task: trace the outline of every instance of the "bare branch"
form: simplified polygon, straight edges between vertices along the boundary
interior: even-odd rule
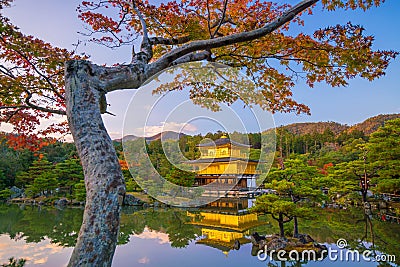
[[[10,123],[9,122],[12,118],[14,116],[20,111],[24,109],[32,109],[28,106],[24,105],[16,105],[12,106],[0,106],[0,110],[5,109],[16,109],[10,113],[12,114],[7,115],[7,119],[3,120],[2,121],[6,123]]]
[[[304,0],[302,1],[285,12],[278,18],[263,27],[247,32],[243,32],[226,36],[216,38],[212,39],[195,41],[177,48],[167,53],[156,61],[150,64],[148,70],[148,75],[149,77],[162,70],[170,66],[174,61],[183,56],[196,51],[203,50],[207,50],[220,47],[242,42],[254,40],[267,35],[293,19],[297,15],[306,9],[319,1],[320,0]]]
[[[291,221],[294,217],[293,216],[289,216],[285,213],[282,213],[288,218],[282,222],[285,223],[286,223]]]
[[[55,110],[42,107],[36,105],[31,103],[30,100],[30,99],[32,96],[33,95],[29,93],[27,98],[25,100],[26,105],[22,105],[4,106],[0,106],[0,110],[11,109],[16,109],[16,111],[8,118],[6,122],[8,122],[11,118],[13,116],[18,112],[23,109],[32,109],[50,113],[62,115],[66,115],[65,111],[59,110]]]
[[[147,63],[148,63],[153,56],[152,45],[149,39],[147,27],[147,25],[141,12],[137,6],[136,5],[135,0],[132,0],[132,7],[133,9],[136,13],[140,21],[143,33],[143,39],[141,45],[141,51],[145,56],[146,57],[139,56],[139,57],[135,54],[133,54],[132,61],[132,63],[140,61]]]
[[[142,28],[143,32],[143,36],[144,42],[148,42],[149,39],[148,34],[147,25],[142,14],[136,5],[134,0],[132,0],[132,7],[135,11],[140,21]]]
[[[215,23],[211,25],[211,29],[213,29],[219,25],[221,22],[221,26],[225,24],[226,23],[230,23],[232,25],[236,26],[237,24],[230,18],[225,17],[225,18],[222,22],[220,21],[213,22]]]
[[[6,123],[10,123],[9,122],[12,118],[14,116],[21,110],[25,108],[19,108],[17,109],[11,113],[5,121]]]
[[[209,0],[207,0],[206,6],[207,8],[207,24],[208,30],[210,37],[211,38],[212,38],[211,27],[211,17],[209,4]]]
[[[15,77],[12,71],[14,69],[18,68],[19,67],[7,68],[2,65],[0,65],[0,73],[2,73],[10,78],[15,79]]]
[[[38,110],[44,112],[45,112],[62,115],[66,115],[66,112],[62,110],[56,110],[43,107],[38,106],[30,102],[31,98],[32,98],[33,94],[28,91],[25,91],[28,95],[25,100],[25,104],[29,107],[33,109]]]
[[[337,65],[320,65],[316,63],[306,59],[301,58],[289,57],[287,56],[289,55],[282,56],[284,55],[274,55],[260,56],[256,56],[242,55],[230,53],[225,56],[238,57],[245,58],[253,60],[262,59],[274,59],[283,60],[300,62],[307,63],[311,65],[320,67],[329,68],[342,68],[345,66]]]
[[[174,38],[154,37],[150,37],[149,40],[152,45],[160,44],[165,45],[175,45],[182,44],[186,43],[190,41],[190,37],[188,36],[184,36],[180,37]]]
[[[212,37],[213,39],[218,32],[220,28],[223,24],[225,21],[225,16],[227,8],[228,0],[224,0],[224,5],[222,13],[222,16],[220,21],[217,27],[212,35]]]
[[[208,51],[204,51],[200,52],[194,52],[186,55],[174,61],[171,65],[175,65],[190,62],[199,61],[207,59],[210,55],[211,53]]]
[[[5,109],[27,109],[31,107],[24,105],[15,105],[13,106],[0,106],[0,110]]]
[[[250,73],[252,81],[256,84],[257,84],[257,81],[256,76],[252,68],[248,66],[249,65],[240,58],[241,57],[235,57],[234,55],[230,55],[231,54],[227,55],[220,55],[216,58],[221,58],[227,56],[228,58],[228,56],[234,59],[240,63],[241,64],[235,65],[231,64],[227,64],[232,67],[241,67],[243,66],[247,68],[247,69]]]
[[[172,38],[174,37],[172,33],[171,35],[171,33],[158,19],[153,16],[150,15],[150,17],[153,21],[157,23],[160,29],[161,29]]]
[[[85,32],[77,32],[80,34],[87,37],[91,37],[97,34],[102,33],[100,34],[110,35],[110,40],[105,41],[105,40],[94,37],[88,40],[89,41],[112,49],[126,45],[133,45],[133,41],[137,40],[139,33],[132,33],[130,32],[125,35],[120,37],[116,34],[123,26],[128,27],[128,22],[131,18],[131,16],[127,16],[132,13],[129,7],[131,6],[128,0],[120,2],[121,1],[113,1],[119,7],[120,11],[120,18],[116,25],[112,26],[103,26],[98,29],[94,30],[94,29],[84,25]],[[101,1],[97,4],[93,3],[94,7],[85,7],[85,10],[95,10],[101,7],[106,7],[107,9],[107,4],[109,4],[109,1]]]

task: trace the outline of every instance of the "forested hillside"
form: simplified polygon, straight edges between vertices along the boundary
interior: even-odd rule
[[[368,135],[376,131],[379,127],[384,126],[385,122],[389,120],[394,120],[392,119],[400,118],[400,114],[388,114],[384,115],[380,115],[369,118],[363,122],[357,124],[349,128],[349,131],[361,131]]]
[[[334,133],[336,135],[348,129],[350,127],[334,122],[310,122],[306,123],[295,123],[285,126],[280,127],[292,133],[297,135],[301,135],[317,133],[322,133],[326,130],[328,129]]]
[[[299,123],[295,123],[283,126],[277,128],[283,128],[291,133],[301,135],[317,133],[322,133],[328,129],[337,135],[346,131],[348,132],[357,131],[363,132],[365,135],[369,135],[380,127],[384,125],[385,121],[392,120],[398,118],[400,118],[400,114],[385,114],[372,117],[360,123],[350,126],[342,124],[335,122],[315,122]]]
[[[296,124],[277,128],[275,161],[271,171],[266,180],[269,184],[285,168],[297,173],[304,173],[312,179],[321,187],[329,187],[333,198],[341,195],[340,202],[358,195],[353,193],[360,190],[360,182],[367,175],[368,183],[373,191],[383,193],[399,193],[400,189],[400,119],[384,121],[399,115],[379,115],[351,128],[335,123],[318,123]],[[7,144],[9,135],[2,133],[0,137],[0,199],[8,199],[11,195],[10,189],[13,185],[24,189],[27,197],[66,197],[82,201],[85,197],[83,173],[74,145],[70,143],[52,142],[35,152],[25,149],[15,150]],[[170,132],[166,135],[169,139],[162,145],[159,135],[152,138],[128,138],[125,143],[133,151],[128,165],[125,161],[121,142],[113,141],[119,155],[128,191],[140,190],[135,181],[146,180],[153,167],[164,177],[173,183],[190,187],[194,181],[194,174],[180,170],[170,163],[169,159],[179,161],[181,152],[187,160],[199,158],[200,153],[196,146],[205,138],[216,140],[225,133],[221,132],[191,136]],[[230,134],[233,139],[251,145],[250,159],[258,159],[262,145],[261,141],[263,133],[240,134],[235,132]],[[381,124],[385,124],[372,133],[365,134],[363,130],[370,131]],[[181,151],[173,151],[173,141],[177,142]],[[143,146],[145,140],[147,152],[134,148]],[[146,153],[152,162],[146,160]],[[169,154],[167,159],[164,150]],[[127,167],[132,167],[130,172]]]

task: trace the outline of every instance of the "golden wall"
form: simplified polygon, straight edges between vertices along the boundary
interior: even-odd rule
[[[224,146],[220,146],[222,147],[210,148],[211,147],[204,148],[200,148],[201,156],[200,158],[219,158],[230,157],[243,158],[247,158],[247,153],[241,149],[236,147]]]
[[[256,162],[247,162],[235,161],[237,162],[232,162],[212,163],[207,166],[207,164],[201,163],[194,164],[192,165],[197,166],[198,171],[195,172],[199,175],[215,174],[219,175],[224,174],[259,174],[256,170],[257,164]]]

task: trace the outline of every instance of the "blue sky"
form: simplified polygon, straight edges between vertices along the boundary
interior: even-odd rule
[[[277,126],[295,122],[318,121],[334,121],[346,124],[354,124],[377,114],[400,113],[400,62],[398,57],[390,66],[386,76],[372,82],[360,79],[353,79],[346,88],[332,88],[323,84],[318,84],[312,89],[308,87],[300,80],[294,89],[294,97],[297,101],[307,104],[311,109],[312,115],[278,114],[273,115]],[[76,0],[15,0],[13,7],[5,11],[6,16],[10,17],[13,23],[20,27],[23,32],[37,36],[42,39],[60,47],[72,48],[72,44],[83,37],[77,33],[83,29],[75,10],[80,1]],[[304,16],[305,28],[293,29],[293,32],[299,31],[312,32],[316,29],[350,21],[355,24],[362,24],[366,29],[366,33],[375,36],[375,49],[387,49],[400,50],[400,36],[398,32],[400,25],[400,0],[388,0],[380,7],[365,11],[337,11],[333,12],[321,11],[321,7],[317,5],[314,16]],[[117,115],[116,117],[104,116],[105,123],[112,136],[118,136],[121,132],[125,111],[134,92],[128,90],[114,92],[108,95],[108,100],[111,105],[110,111]],[[113,50],[93,44],[88,44],[80,47],[80,51],[86,51],[94,62],[101,64],[105,63],[130,62],[130,47]],[[293,0],[281,1],[282,2],[297,3]]]

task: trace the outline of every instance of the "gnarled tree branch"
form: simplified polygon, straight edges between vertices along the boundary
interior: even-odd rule
[[[162,70],[170,66],[175,60],[195,51],[212,49],[233,44],[257,39],[267,35],[293,19],[297,15],[306,9],[319,1],[320,0],[304,0],[302,1],[285,12],[277,19],[261,28],[247,32],[243,32],[212,39],[195,41],[182,46],[171,51],[160,58],[155,62],[150,64],[147,71],[149,77]]]
[[[183,36],[174,38],[154,37],[150,37],[149,40],[152,45],[160,44],[163,45],[175,45],[182,44],[186,43],[190,41],[190,37],[188,36]]]
[[[199,61],[207,59],[211,54],[209,51],[204,51],[200,52],[194,52],[186,55],[174,61],[171,65],[175,65],[184,63],[191,62]]]
[[[190,42],[172,50],[151,64],[146,64],[142,61],[137,61],[129,65],[113,67],[104,67],[91,64],[93,75],[98,81],[99,90],[109,92],[120,89],[138,89],[143,83],[154,75],[173,65],[188,62],[203,60],[210,56],[210,49],[247,41],[254,40],[269,34],[291,20],[297,15],[320,0],[304,0],[294,6],[285,12],[277,19],[261,28],[247,32],[239,33],[217,38]],[[185,40],[181,39],[182,43]],[[142,25],[145,27],[145,23]],[[148,40],[150,44],[150,38]]]
[[[151,43],[149,39],[146,21],[145,20],[142,13],[141,12],[137,6],[135,2],[135,0],[132,0],[132,8],[136,13],[140,21],[143,33],[143,37],[140,49],[140,53],[137,54],[133,53],[132,63],[138,62],[142,62],[147,63],[150,61],[153,56],[152,44]]]
[[[225,17],[227,8],[228,0],[224,0],[224,5],[222,15],[219,23],[218,24],[217,28],[215,30],[212,35],[212,37],[213,39],[218,32],[220,28],[223,24],[225,21]]]
[[[62,110],[56,110],[43,107],[38,106],[30,102],[31,99],[33,95],[32,93],[26,90],[27,96],[25,100],[25,104],[29,107],[33,109],[38,110],[44,112],[45,112],[62,115],[66,115],[66,112]]]

